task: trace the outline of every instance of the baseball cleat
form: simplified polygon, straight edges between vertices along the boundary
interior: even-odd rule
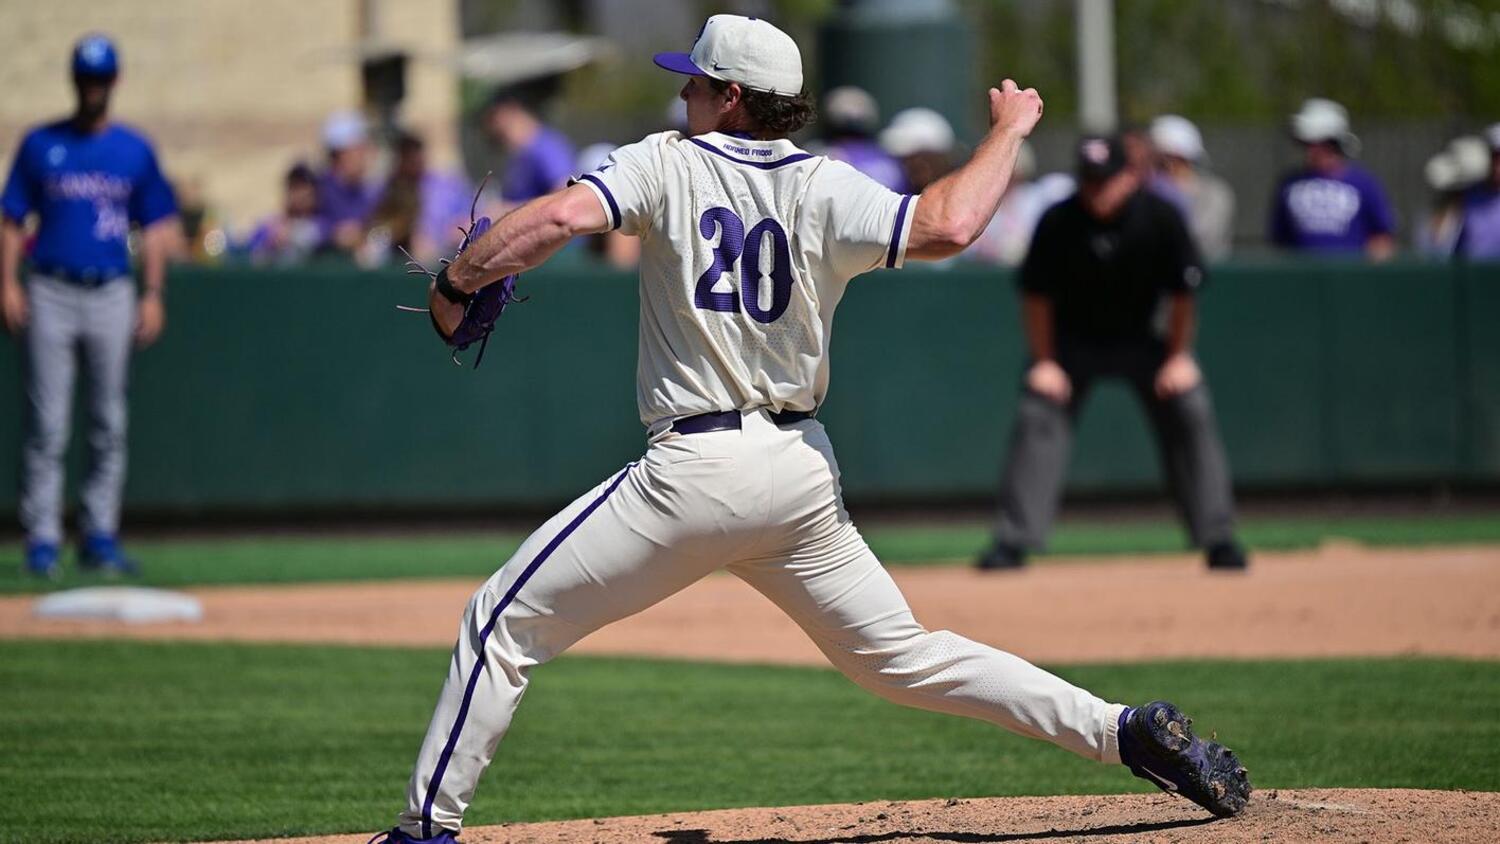
[[[57,580],[61,577],[60,552],[58,547],[55,543],[43,542],[28,542],[25,551],[25,570],[30,575],[50,580]]]
[[[1186,797],[1219,817],[1232,817],[1244,809],[1252,791],[1246,770],[1231,751],[1219,743],[1198,738],[1191,731],[1191,721],[1170,702],[1156,701],[1139,708],[1127,709],[1121,716],[1118,736],[1122,762],[1137,776],[1150,781],[1165,791]]]
[[[84,541],[79,550],[78,566],[80,570],[98,573],[107,577],[134,576],[139,575],[139,568],[136,562],[126,557],[115,536],[104,534],[90,534]]]
[[[406,834],[398,827],[384,833],[379,833],[366,844],[460,844],[455,834],[444,829],[431,837],[422,839],[414,838]]]

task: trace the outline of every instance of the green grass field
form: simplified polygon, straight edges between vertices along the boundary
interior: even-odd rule
[[[277,646],[76,642],[0,642],[0,796],[6,816],[0,840],[21,842],[164,841],[373,830],[391,822],[448,658],[445,651]],[[512,732],[476,798],[469,820],[475,824],[723,807],[932,797],[1149,791],[1118,768],[1098,765],[975,722],[903,709],[871,697],[831,671],[568,657],[539,669]],[[1500,664],[1439,659],[1244,663],[1183,663],[1063,668],[1061,674],[1115,700],[1172,697],[1238,750],[1261,788],[1315,786],[1395,786],[1500,790]]]
[[[520,534],[468,532],[449,534],[286,536],[264,535],[235,538],[144,540],[129,547],[145,564],[144,584],[166,586],[368,580],[422,577],[485,577],[509,556],[524,537]],[[1245,520],[1240,536],[1255,550],[1281,550],[1313,547],[1329,539],[1349,539],[1373,545],[1422,545],[1452,543],[1500,543],[1499,515],[1318,518],[1261,518]],[[909,525],[871,525],[863,532],[881,559],[895,565],[967,562],[988,543],[988,525],[965,524]],[[1180,553],[1187,544],[1176,522],[1141,521],[1075,522],[1061,524],[1050,549],[1052,555]],[[70,570],[60,585],[43,582],[22,575],[19,543],[0,548],[0,593],[30,592],[88,584],[91,580]]]

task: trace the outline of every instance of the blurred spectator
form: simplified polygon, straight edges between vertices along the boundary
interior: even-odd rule
[[[965,253],[967,257],[991,263],[1011,266],[1020,264],[1025,256],[1038,220],[1047,209],[1072,191],[1071,179],[1063,196],[1057,196],[1054,188],[1034,180],[1036,165],[1035,154],[1029,142],[1023,142],[1009,183],[993,218],[980,237]]]
[[[879,123],[878,105],[873,97],[863,89],[852,86],[843,86],[834,89],[826,95],[821,117],[828,134],[823,152],[829,158],[845,162],[891,190],[898,192],[907,192],[907,180],[899,162],[876,142],[875,133]]]
[[[403,131],[398,134],[395,146],[396,157],[393,169],[371,218],[371,241],[387,244],[387,248],[403,247],[422,262],[453,254],[462,238],[460,227],[467,227],[474,198],[473,190],[467,180],[459,174],[436,170],[428,166],[424,141],[414,133]]]
[[[339,112],[329,117],[324,126],[323,141],[328,154],[328,169],[319,177],[317,193],[317,213],[325,246],[352,255],[363,244],[368,223],[379,197],[378,186],[372,183],[370,176],[371,147],[368,136],[368,127],[364,117],[354,112]]]
[[[949,122],[939,113],[931,109],[918,107],[897,112],[889,126],[879,134],[880,145],[900,162],[906,179],[907,192],[917,194],[954,168],[955,134]]]
[[[680,95],[673,97],[666,107],[663,113],[666,128],[678,131],[685,135],[689,132],[686,103]]]
[[[306,163],[298,162],[287,173],[284,179],[283,207],[281,211],[262,220],[256,227],[243,247],[252,263],[286,265],[301,262],[311,257],[323,243],[323,230],[317,215],[317,177]]]
[[[1467,259],[1492,260],[1500,259],[1500,122],[1491,126],[1486,132],[1486,138],[1490,147],[1491,157],[1488,178],[1482,183],[1470,189],[1464,200],[1462,229],[1458,238],[1456,254]]]
[[[1076,417],[1092,386],[1102,379],[1125,380],[1143,405],[1156,432],[1170,486],[1177,497],[1193,542],[1204,550],[1210,568],[1245,568],[1246,558],[1234,537],[1233,491],[1208,391],[1192,353],[1196,316],[1196,292],[1203,279],[1203,265],[1181,216],[1167,201],[1141,187],[1141,173],[1128,165],[1123,142],[1117,138],[1083,138],[1078,149],[1079,192],[1044,214],[1019,276],[1024,331],[1030,358],[1002,482],[994,545],[977,563],[983,569],[1003,569],[1023,566],[1027,551],[1045,546],[1058,505]]]
[[[585,242],[585,248],[590,255],[617,269],[633,269],[638,265],[641,251],[639,238],[613,230],[589,236]],[[601,142],[590,145],[580,152],[577,164],[577,173],[590,173],[605,165],[616,148],[614,144]]]
[[[1151,132],[1145,125],[1131,123],[1120,129],[1119,138],[1126,156],[1127,167],[1136,174],[1142,186],[1169,202],[1181,212],[1186,219],[1189,212],[1188,203],[1175,184],[1158,169],[1158,155]]]
[[[504,168],[500,188],[503,201],[513,206],[549,193],[565,185],[571,176],[576,159],[574,147],[561,132],[546,125],[537,114],[535,103],[550,89],[545,86],[534,85],[524,88],[503,89],[492,98],[486,117],[486,127],[491,136],[510,156]]]
[[[1372,174],[1348,160],[1359,153],[1359,140],[1350,130],[1348,113],[1340,104],[1324,99],[1308,99],[1291,120],[1291,135],[1302,147],[1306,166],[1283,179],[1273,200],[1270,239],[1275,244],[1292,250],[1328,254],[1364,254],[1374,260],[1385,260],[1394,254],[1395,215],[1380,184]]]
[[[1415,233],[1414,244],[1419,253],[1431,257],[1448,257],[1453,255],[1463,223],[1466,195],[1469,189],[1487,179],[1491,168],[1491,153],[1489,145],[1482,136],[1465,136],[1454,139],[1424,166],[1424,178],[1432,192],[1432,206],[1424,222]]]
[[[173,185],[178,199],[180,224],[172,251],[171,256],[174,260],[184,260],[202,263],[212,262],[220,258],[226,250],[226,234],[216,212],[209,204],[204,181],[197,176],[180,180]]]
[[[1210,261],[1222,260],[1229,255],[1232,245],[1235,196],[1227,182],[1206,170],[1207,158],[1200,131],[1191,121],[1176,115],[1165,115],[1155,119],[1150,126],[1150,136],[1159,164],[1158,178],[1170,185],[1182,204],[1188,226],[1204,258]]]

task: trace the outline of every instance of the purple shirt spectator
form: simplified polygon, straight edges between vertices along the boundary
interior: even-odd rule
[[[1462,227],[1455,249],[1456,254],[1465,258],[1481,260],[1500,260],[1500,190],[1488,185],[1481,185],[1470,190],[1464,200],[1464,211]]]
[[[559,131],[543,125],[528,145],[513,152],[505,168],[501,189],[503,199],[508,202],[524,202],[549,193],[564,185],[572,175],[576,153],[568,139]]]
[[[349,183],[338,180],[331,174],[326,173],[318,178],[318,219],[325,238],[331,237],[333,232],[340,224],[353,221],[363,224],[368,221],[380,199],[380,190],[378,186],[364,183]]]
[[[899,162],[872,139],[853,137],[845,137],[831,142],[825,152],[828,158],[845,162],[887,188],[898,193],[908,193],[908,183],[904,172]]]
[[[429,171],[422,175],[419,188],[420,208],[417,224],[417,234],[446,252],[450,246],[456,247],[461,238],[457,225],[468,225],[471,205],[474,198],[472,189],[467,180],[457,174]]]
[[[1328,253],[1361,253],[1371,238],[1392,233],[1395,227],[1394,213],[1379,183],[1372,174],[1352,164],[1346,164],[1338,173],[1326,175],[1305,170],[1288,177],[1278,189],[1272,213],[1271,240],[1277,245],[1292,249]]]

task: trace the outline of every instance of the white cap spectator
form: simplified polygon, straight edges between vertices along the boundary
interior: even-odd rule
[[[1488,176],[1491,168],[1491,145],[1485,138],[1478,136],[1464,136],[1455,139],[1441,152],[1429,159],[1424,169],[1424,175],[1429,185],[1433,190],[1446,192],[1465,189],[1485,180]]]
[[[368,138],[368,123],[361,114],[351,111],[342,111],[330,115],[324,123],[323,132],[323,144],[331,151],[341,151],[365,143]]]
[[[828,92],[825,96],[822,117],[834,132],[854,132],[864,136],[872,135],[879,124],[879,107],[873,96],[863,89],[856,86],[840,86]]]
[[[899,158],[924,152],[945,153],[951,151],[955,143],[955,134],[950,124],[940,113],[928,108],[917,107],[904,110],[896,114],[887,128],[880,133],[879,142],[887,152]]]
[[[1173,156],[1194,163],[1201,163],[1206,157],[1205,149],[1200,131],[1190,120],[1178,115],[1162,115],[1153,120],[1150,126],[1149,133],[1152,143],[1160,154]]]
[[[1291,134],[1297,141],[1310,144],[1330,142],[1337,144],[1344,155],[1352,157],[1358,154],[1360,147],[1359,139],[1352,133],[1347,109],[1337,102],[1321,98],[1312,98],[1305,101],[1300,110],[1291,117]]]

